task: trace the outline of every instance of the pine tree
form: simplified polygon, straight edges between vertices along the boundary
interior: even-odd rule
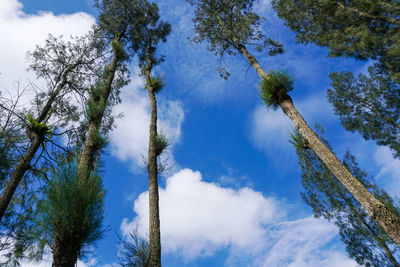
[[[84,94],[86,82],[88,81],[88,76],[82,74],[84,70],[90,69],[98,56],[96,49],[91,38],[91,33],[86,36],[69,42],[65,42],[52,36],[49,37],[43,47],[37,47],[33,52],[29,54],[31,61],[30,69],[36,72],[37,77],[45,80],[47,84],[47,92],[43,93],[39,93],[35,96],[33,109],[24,109],[25,114],[21,114],[21,111],[14,110],[12,115],[20,120],[19,123],[24,125],[26,136],[26,145],[20,148],[23,154],[12,167],[13,169],[9,174],[8,180],[3,189],[0,198],[0,221],[1,221],[18,186],[25,174],[32,169],[33,162],[37,162],[39,160],[32,161],[38,156],[40,149],[44,150],[44,144],[51,141],[51,135],[54,133],[60,134],[70,122],[79,120],[79,114],[76,106],[70,103],[69,97],[74,93],[78,95]],[[56,121],[57,125],[49,126],[51,121]],[[2,104],[1,108],[7,110],[12,110]]]
[[[398,247],[385,232],[365,211],[357,201],[343,186],[314,152],[305,145],[304,140],[298,131],[293,131],[291,143],[295,146],[302,172],[301,176],[301,180],[304,190],[301,194],[303,199],[313,210],[314,216],[318,218],[322,217],[336,224],[339,228],[339,232],[342,240],[346,246],[346,250],[351,258],[355,259],[358,264],[366,266],[399,266],[400,252]],[[387,193],[379,189],[367,175],[367,174],[360,169],[354,157],[347,151],[344,157],[343,163],[362,184],[377,198],[388,206],[398,215],[400,211],[394,204],[394,200],[389,197]],[[327,141],[320,137],[327,146],[329,147]]]
[[[148,266],[149,252],[149,240],[141,238],[138,234],[136,230],[130,234],[128,238],[124,240],[121,239],[121,248],[118,256],[119,264],[124,267],[144,267]]]
[[[78,165],[75,161],[71,162],[61,161],[59,167],[53,168],[50,182],[48,184],[45,189],[43,198],[39,203],[35,218],[36,225],[31,232],[32,237],[37,240],[39,252],[39,257],[36,253],[36,259],[41,259],[40,254],[44,252],[47,245],[51,248],[53,255],[53,267],[74,267],[78,259],[84,256],[86,248],[100,238],[104,234],[103,219],[104,207],[103,203],[104,197],[104,191],[101,177],[96,169],[84,176],[78,175]]]
[[[328,99],[333,105],[336,113],[340,118],[342,125],[348,130],[353,132],[358,131],[366,140],[370,139],[374,140],[380,145],[389,146],[395,157],[400,157],[400,145],[398,141],[400,136],[400,91],[399,85],[391,80],[378,66],[375,65],[369,68],[369,76],[361,74],[356,78],[351,72],[331,73],[330,77],[332,81],[332,88],[328,90]]]
[[[103,34],[106,40],[110,42],[112,54],[105,62],[105,66],[99,79],[95,85],[91,87],[89,100],[87,104],[87,132],[80,156],[79,169],[79,173],[86,173],[93,168],[93,162],[95,161],[101,135],[108,131],[111,127],[105,127],[105,117],[109,117],[112,106],[116,103],[120,102],[119,95],[119,89],[128,83],[126,62],[137,52],[145,47],[144,39],[148,23],[152,23],[158,15],[148,12],[150,4],[144,0],[96,0],[95,4],[100,13],[99,18],[99,27]]]
[[[126,69],[124,62],[136,52],[139,56],[139,60],[146,80],[151,106],[151,116],[149,150],[148,164],[150,200],[150,235],[149,266],[161,266],[161,249],[158,202],[157,165],[157,159],[159,148],[155,148],[156,141],[160,139],[157,133],[157,109],[155,95],[162,87],[161,83],[152,83],[155,81],[151,74],[153,66],[161,62],[162,58],[157,59],[155,55],[155,47],[160,40],[164,41],[170,30],[170,24],[159,21],[158,8],[156,4],[141,0],[97,0],[96,5],[100,12],[99,21],[99,27],[105,34],[106,38],[110,39],[113,56],[104,71],[103,78],[92,88],[87,110],[88,124],[88,132],[81,153],[78,173],[83,174],[92,169],[95,155],[98,150],[102,120],[107,108],[110,109],[113,100],[117,99],[119,88],[127,83],[123,73]],[[121,75],[115,75],[119,71]],[[114,79],[120,77],[119,81]]]
[[[258,31],[258,16],[255,16],[251,9],[254,1],[250,0],[224,1],[199,0],[191,2],[197,3],[196,13],[194,21],[197,41],[207,41],[211,44],[210,49],[215,51],[216,47],[223,53],[227,52],[234,51],[243,55],[261,78],[260,89],[261,96],[266,105],[273,108],[280,107],[285,114],[289,117],[306,141],[308,145],[321,159],[331,171],[345,187],[360,203],[365,208],[372,218],[378,222],[392,238],[396,243],[400,245],[400,218],[363,186],[323,143],[309,126],[294,105],[292,99],[288,94],[293,88],[291,79],[287,74],[280,72],[273,72],[268,73],[263,70],[254,56],[250,53],[246,47],[250,37],[255,35]],[[248,22],[241,27],[240,21]],[[225,48],[222,44],[228,44]]]
[[[159,20],[158,13],[158,8],[156,4],[150,4],[148,13],[154,14],[153,21],[148,23],[149,27],[146,30],[146,34],[143,42],[147,45],[139,55],[140,63],[145,80],[149,98],[151,110],[147,166],[149,182],[149,253],[148,266],[161,266],[161,238],[160,227],[159,204],[158,183],[159,167],[158,158],[169,144],[165,136],[157,131],[157,103],[156,94],[160,92],[164,85],[161,77],[152,75],[152,69],[161,62],[165,58],[156,56],[156,47],[159,41],[165,42],[167,36],[171,30],[170,24]]]

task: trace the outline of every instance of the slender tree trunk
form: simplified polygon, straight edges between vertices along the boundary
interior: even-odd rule
[[[60,237],[56,237],[55,242],[52,249],[53,255],[53,260],[52,267],[74,267],[78,259],[78,256],[79,248],[74,247],[75,240],[64,240],[64,238]]]
[[[161,266],[161,244],[160,229],[159,206],[158,181],[158,169],[156,149],[157,127],[157,103],[154,91],[154,89],[151,84],[151,71],[152,65],[151,60],[147,60],[149,64],[145,72],[148,92],[151,108],[151,115],[149,139],[148,162],[149,192],[149,258],[147,266],[156,267]]]
[[[98,148],[98,142],[96,138],[99,132],[101,125],[101,121],[102,121],[109,97],[112,91],[112,83],[114,79],[115,73],[117,69],[119,60],[117,48],[113,48],[113,58],[111,64],[107,67],[109,67],[109,71],[104,85],[100,96],[90,96],[94,104],[100,108],[96,108],[96,114],[92,114],[92,116],[89,120],[89,124],[88,131],[85,142],[80,155],[78,170],[78,175],[85,175],[89,173],[93,168],[95,154]],[[115,41],[119,42],[121,37],[116,37]]]
[[[400,218],[395,214],[385,205],[375,198],[373,194],[366,189],[363,184],[358,181],[350,172],[322,142],[315,133],[308,125],[294,105],[290,96],[285,93],[280,95],[280,106],[282,110],[292,121],[297,129],[302,135],[311,149],[315,151],[316,153],[334,175],[357,200],[368,213],[388,234],[392,238],[394,242],[400,245]],[[268,75],[260,66],[256,59],[249,53],[244,45],[237,43],[239,51],[246,57],[248,61],[254,68],[261,78],[265,78],[268,79]]]
[[[7,209],[18,186],[26,172],[31,168],[30,164],[36,153],[41,145],[43,144],[45,132],[43,132],[43,129],[30,129],[31,125],[26,128],[27,135],[30,140],[30,144],[27,150],[24,155],[20,158],[18,165],[14,169],[11,175],[10,179],[7,183],[0,197],[0,223]],[[68,67],[62,75],[60,84],[56,88],[50,95],[50,97],[43,108],[36,121],[41,124],[50,114],[51,107],[58,96],[64,88],[68,81],[67,79],[70,72],[80,64],[80,60],[74,64]]]

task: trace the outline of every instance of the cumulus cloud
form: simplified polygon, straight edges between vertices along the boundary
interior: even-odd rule
[[[200,173],[187,168],[176,173],[167,180],[166,188],[159,191],[160,197],[160,208],[162,239],[164,251],[181,253],[185,258],[190,259],[203,255],[211,254],[217,249],[230,246],[251,251],[259,250],[265,235],[264,226],[278,220],[283,214],[276,199],[264,197],[261,193],[246,187],[236,190],[221,187],[216,184],[203,181]],[[125,218],[120,229],[126,234],[137,226],[140,234],[144,236],[148,228],[148,192],[143,192],[134,203],[134,209],[138,216],[132,222]]]
[[[147,154],[149,134],[150,114],[150,105],[147,93],[144,89],[144,84],[142,76],[135,75],[128,86],[122,89],[121,97],[122,103],[114,108],[114,114],[122,114],[122,118],[117,120],[117,128],[111,133],[112,145],[112,153],[120,159],[131,163],[134,171],[143,166]],[[184,119],[184,113],[182,105],[180,101],[174,101],[158,98],[158,130],[165,133],[170,144],[170,146],[167,151],[167,155],[171,165],[173,162],[172,151],[174,145],[178,143],[181,135],[181,126]],[[137,74],[139,69],[135,69]]]
[[[187,260],[192,260],[198,257],[210,256],[222,249],[228,249],[229,255],[226,264],[230,266],[259,266],[357,266],[346,255],[332,245],[337,236],[337,228],[333,225],[324,220],[310,217],[298,220],[287,221],[285,214],[287,210],[283,204],[274,198],[265,196],[261,193],[245,187],[236,190],[222,187],[217,184],[204,181],[200,173],[189,169],[184,169],[168,178],[165,189],[160,188],[160,214],[163,249],[164,253],[177,253]],[[143,192],[134,203],[134,210],[137,216],[132,220],[125,218],[121,225],[121,230],[125,236],[136,229],[141,236],[146,237],[148,226],[148,192]]]
[[[96,21],[91,15],[81,12],[72,14],[56,15],[50,12],[41,12],[35,15],[27,14],[22,11],[22,4],[16,0],[2,0],[0,7],[0,34],[5,37],[0,44],[0,91],[9,90],[13,90],[16,86],[16,82],[21,82],[22,86],[26,85],[28,80],[35,81],[35,76],[31,73],[26,72],[27,65],[26,58],[26,53],[34,49],[36,44],[43,44],[49,33],[55,36],[63,35],[68,38],[71,36],[80,36],[86,33]]]

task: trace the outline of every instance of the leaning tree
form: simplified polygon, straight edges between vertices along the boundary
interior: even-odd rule
[[[32,107],[21,110],[12,110],[12,114],[14,118],[18,118],[19,123],[23,125],[26,133],[25,144],[19,148],[21,155],[8,176],[7,181],[1,193],[0,200],[0,221],[1,221],[17,188],[24,176],[28,171],[33,169],[34,164],[46,150],[45,149],[46,144],[53,141],[53,136],[57,136],[65,134],[73,134],[68,130],[71,122],[76,122],[81,118],[79,114],[77,105],[79,101],[74,101],[73,95],[79,99],[85,92],[87,84],[91,81],[92,77],[88,74],[97,62],[99,56],[97,44],[93,40],[94,31],[85,36],[80,38],[75,38],[71,41],[66,42],[61,39],[50,36],[43,47],[37,46],[33,52],[29,53],[29,57],[31,61],[29,68],[36,73],[37,78],[42,79],[46,82],[47,89],[43,92],[37,92],[33,101]],[[11,111],[12,106],[10,107],[0,103],[0,109]]]
[[[347,71],[329,74],[333,84],[328,93],[328,99],[333,105],[336,113],[340,118],[342,125],[349,131],[357,131],[366,139],[375,140],[377,144],[389,146],[395,157],[399,157],[399,150],[398,139],[400,134],[399,119],[399,94],[400,70],[399,66],[400,58],[399,44],[400,40],[400,2],[391,0],[340,1],[336,0],[274,0],[272,4],[277,13],[296,34],[297,41],[305,44],[312,43],[329,48],[329,57],[336,57],[340,56],[353,57],[359,60],[370,60],[374,63],[368,70],[368,75],[361,73],[357,79],[352,72]]]
[[[196,5],[194,22],[195,32],[194,40],[198,42],[206,41],[210,44],[209,49],[221,55],[238,53],[244,56],[248,62],[255,70],[261,79],[260,88],[261,97],[267,106],[274,109],[279,108],[290,118],[309,146],[318,156],[345,187],[360,203],[367,211],[374,220],[378,222],[393,239],[400,246],[400,218],[365,188],[337,158],[327,146],[320,140],[316,134],[308,125],[297,109],[288,93],[293,89],[293,80],[285,73],[273,71],[267,73],[260,65],[256,59],[247,49],[248,45],[263,40],[265,41],[256,43],[259,50],[266,46],[272,53],[276,51],[277,45],[261,33],[259,28],[260,22],[259,16],[252,11],[254,0],[228,0],[224,1],[196,0],[191,2]]]

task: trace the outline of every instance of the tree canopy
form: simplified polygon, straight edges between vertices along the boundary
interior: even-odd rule
[[[328,100],[333,104],[335,112],[339,117],[343,126],[348,130],[353,132],[358,131],[366,140],[371,139],[376,141],[380,145],[389,146],[395,157],[400,157],[400,146],[399,142],[400,130],[400,96],[399,85],[392,80],[376,65],[369,68],[369,76],[361,74],[356,78],[351,72],[331,73],[330,77],[332,81],[331,87],[328,91]]]
[[[400,66],[399,68],[400,52],[399,46],[400,40],[400,23],[399,16],[400,14],[399,1],[395,0],[383,0],[377,1],[373,0],[351,1],[325,0],[273,0],[272,4],[279,17],[283,18],[285,22],[296,34],[298,42],[305,43],[314,43],[320,46],[325,46],[329,48],[330,56],[334,57],[341,56],[350,56],[361,60],[372,59],[376,59],[381,63],[383,68],[388,69],[391,76],[396,82],[399,82],[400,76]]]

